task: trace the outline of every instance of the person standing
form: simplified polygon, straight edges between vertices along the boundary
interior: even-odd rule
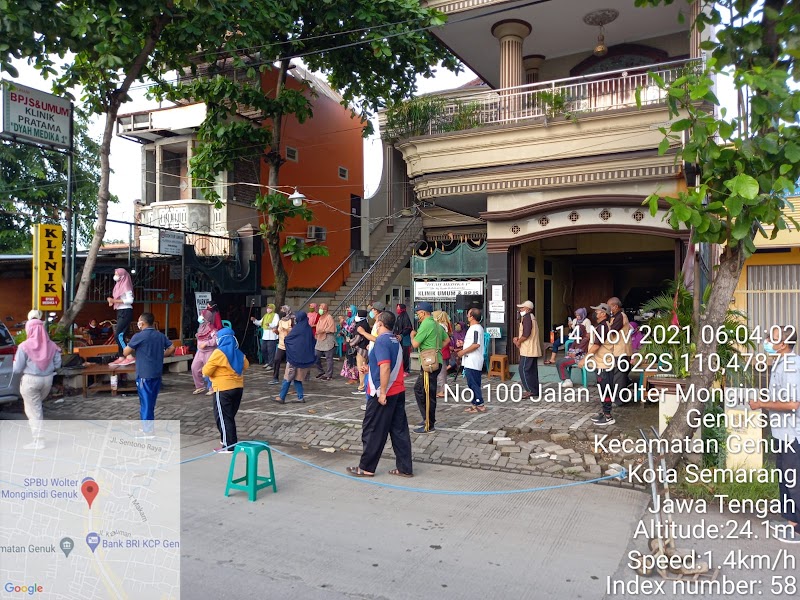
[[[284,405],[291,381],[293,382],[297,396],[297,402],[305,403],[304,391],[302,383],[308,370],[316,363],[315,340],[305,312],[300,311],[296,313],[296,323],[284,340],[287,364],[284,375],[284,379],[278,396],[273,400]]]
[[[410,317],[408,316],[407,309],[405,304],[398,304],[396,307],[396,317],[394,329],[394,333],[401,344],[403,352],[403,367],[405,374],[410,371],[411,338],[410,334],[413,329]]]
[[[21,374],[20,391],[24,404],[25,413],[28,419],[32,435],[32,442],[23,446],[27,450],[35,450],[44,449],[46,445],[42,433],[43,411],[42,402],[50,393],[55,372],[61,365],[61,355],[59,347],[50,339],[43,321],[38,317],[42,315],[39,311],[31,311],[25,326],[27,338],[17,348],[13,364],[13,375]]]
[[[411,443],[405,406],[405,397],[404,374],[402,362],[402,346],[393,333],[395,325],[395,315],[385,310],[377,316],[377,336],[372,350],[369,355],[369,366],[365,367],[368,399],[362,426],[362,436],[363,450],[358,467],[348,467],[347,472],[356,477],[373,477],[388,437],[391,436],[392,447],[396,457],[396,468],[389,471],[390,474],[405,477],[413,477]]]
[[[212,301],[207,304],[206,310],[210,310],[213,316],[212,324],[216,331],[220,331],[223,327],[220,310],[217,303]]]
[[[469,327],[466,333],[463,348],[456,352],[462,360],[462,366],[468,387],[473,393],[472,406],[463,411],[469,413],[486,412],[481,386],[481,377],[484,361],[484,329],[480,323],[482,316],[481,311],[476,308],[470,308],[467,314]]]
[[[609,378],[612,388],[616,407],[626,404],[620,400],[619,391],[628,385],[628,369],[630,364],[631,344],[631,330],[628,318],[621,306],[621,301],[615,296],[606,301],[610,310],[609,319],[609,331],[615,331],[611,338],[611,353],[614,357],[613,366],[609,371]]]
[[[273,378],[269,383],[275,385],[280,383],[279,377],[281,365],[286,357],[285,342],[285,338],[291,330],[294,324],[295,315],[287,304],[280,307],[279,316],[280,318],[277,326],[278,342],[273,364]]]
[[[116,310],[116,323],[114,331],[114,338],[118,345],[120,356],[109,364],[125,366],[133,362],[133,358],[127,361],[123,354],[125,346],[125,337],[132,321],[134,296],[132,280],[129,273],[125,269],[117,268],[114,273],[113,279],[115,283],[111,296],[107,298],[108,305]]]
[[[262,362],[263,368],[267,369],[273,366],[278,342],[278,335],[277,330],[279,321],[279,317],[275,310],[275,304],[268,304],[265,312],[261,319],[252,318],[251,320],[254,324],[258,324],[262,329],[261,352]]]
[[[538,398],[540,394],[540,387],[538,371],[538,358],[543,355],[542,346],[539,333],[538,324],[533,314],[533,302],[527,300],[518,306],[520,318],[518,329],[518,336],[511,340],[519,350],[520,354],[519,372],[522,384],[526,391],[523,397],[528,398]]]
[[[436,413],[437,378],[443,366],[442,361],[441,348],[447,335],[443,328],[431,316],[433,309],[432,304],[428,302],[420,302],[414,307],[419,326],[418,330],[411,332],[411,342],[413,347],[421,352],[428,350],[436,350],[439,365],[431,373],[421,368],[420,375],[415,384],[414,388],[415,398],[423,420],[421,424],[413,432],[421,434],[435,431]]]
[[[800,470],[800,359],[796,352],[797,335],[793,326],[773,326],[768,331],[770,340],[764,343],[764,350],[768,355],[778,354],[771,366],[769,400],[750,400],[749,405],[752,410],[765,410],[769,412],[769,422],[772,435],[778,443],[778,449],[775,453],[775,466],[780,471],[779,485],[781,516],[787,521],[788,527],[775,528],[775,536],[779,541],[787,543],[800,543],[800,484],[797,480],[797,475]]]
[[[334,350],[336,343],[335,337],[336,333],[336,325],[333,316],[328,313],[328,305],[324,303],[319,305],[319,319],[317,320],[315,336],[316,342],[315,347],[316,361],[316,365],[319,372],[315,378],[327,381],[333,379]],[[322,358],[324,354],[326,361],[326,367],[323,371],[322,364]]]
[[[364,373],[362,369],[368,362],[368,351],[369,341],[365,334],[364,328],[367,324],[367,318],[368,312],[364,309],[358,309],[356,315],[352,328],[355,331],[350,339],[350,344],[355,348],[356,354],[356,365],[358,372],[358,387],[356,391],[352,392],[353,395],[358,395],[365,394],[365,380]]]
[[[314,335],[316,335],[316,328],[317,322],[319,318],[318,309],[318,305],[315,303],[309,303],[309,309],[307,313],[308,318],[308,322],[311,328]]]
[[[447,337],[443,343],[441,351],[442,355],[442,367],[437,377],[437,398],[443,398],[445,395],[444,391],[448,374],[451,369],[450,363],[451,359],[450,337],[452,334],[452,325],[448,315],[443,311],[434,311],[432,314],[433,319],[442,327]]]
[[[152,434],[154,430],[154,412],[158,394],[161,388],[163,369],[163,358],[174,354],[175,348],[170,340],[162,333],[153,328],[155,320],[153,313],[145,312],[139,318],[137,324],[140,331],[134,335],[123,350],[123,354],[127,357],[136,354],[136,382],[140,403],[140,418],[142,422],[142,431],[145,435]]]
[[[382,302],[376,301],[369,306],[368,319],[368,324],[372,320],[369,332],[363,325],[357,327],[357,332],[365,338],[368,342],[364,356],[364,363],[366,364],[368,360],[368,354],[372,349],[377,338],[377,318],[386,308]],[[367,406],[366,403],[360,406],[361,410],[366,410]],[[364,392],[363,387],[359,386],[359,391]]]
[[[243,393],[244,380],[243,376],[244,372],[249,366],[248,360],[240,350],[234,332],[229,328],[224,328],[217,333],[217,347],[213,352],[201,371],[203,375],[210,378],[214,392],[214,414],[216,424],[221,436],[221,446],[214,451],[219,453],[231,453],[238,442],[235,417],[239,409]]]
[[[199,326],[196,334],[197,346],[197,350],[192,361],[191,371],[195,387],[193,394],[197,394],[206,393],[208,389],[202,373],[203,367],[209,359],[217,344],[216,339],[217,331],[213,325],[213,314],[209,310],[204,310],[202,314],[198,317]]]
[[[598,305],[590,307],[595,311],[596,325],[592,330],[590,336],[590,346],[585,357],[579,362],[579,366],[584,367],[587,356],[592,356],[597,370],[597,385],[601,403],[601,412],[590,420],[597,425],[602,426],[614,424],[615,420],[612,415],[612,396],[609,392],[613,372],[608,365],[611,360],[608,356],[612,351],[612,346],[609,341],[610,322],[611,308],[605,302]]]

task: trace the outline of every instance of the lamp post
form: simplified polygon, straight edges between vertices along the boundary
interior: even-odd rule
[[[306,196],[298,191],[296,187],[293,193],[288,196],[289,200],[291,200],[293,205],[298,208],[302,206],[304,200],[306,200]]]

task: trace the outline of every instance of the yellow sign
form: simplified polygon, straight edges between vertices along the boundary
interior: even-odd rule
[[[62,310],[63,288],[62,284],[63,272],[62,251],[63,231],[60,225],[41,224],[33,226],[33,284],[32,302],[33,308],[40,310]]]

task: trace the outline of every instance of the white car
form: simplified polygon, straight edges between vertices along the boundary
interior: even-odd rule
[[[20,377],[13,377],[13,363],[17,348],[13,338],[6,326],[0,323],[0,403],[20,400],[19,391]]]

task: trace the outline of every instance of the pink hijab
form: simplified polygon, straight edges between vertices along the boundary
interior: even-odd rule
[[[199,325],[196,338],[205,340],[213,335],[217,330],[214,324],[214,316],[212,312],[208,310],[204,310],[201,314],[205,321]]]
[[[120,278],[115,284],[113,289],[112,296],[115,299],[121,299],[124,293],[129,292],[133,292],[133,286],[130,274],[125,269],[117,268],[114,273],[114,274]]]
[[[56,352],[60,351],[58,346],[50,340],[43,321],[36,319],[32,319],[27,321],[25,328],[27,336],[27,339],[19,345],[19,349],[24,351],[30,360],[42,371],[46,371],[52,360]]]

